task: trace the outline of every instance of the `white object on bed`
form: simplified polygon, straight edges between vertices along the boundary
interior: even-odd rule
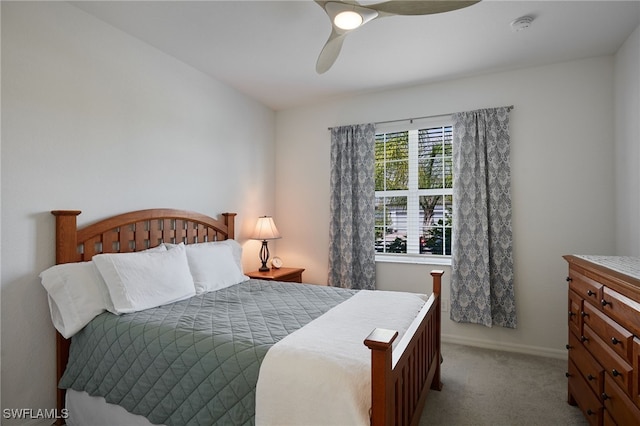
[[[113,304],[113,313],[117,314],[134,312],[186,299],[195,295],[195,288],[186,255],[186,250],[183,243],[170,250],[127,253],[104,254],[94,255],[93,260],[106,284]]]
[[[66,420],[66,425],[71,426],[111,426],[115,425],[138,426],[152,426],[153,424],[145,417],[133,414],[118,405],[107,403],[103,397],[94,397],[83,391],[76,391],[72,389],[67,389],[65,407],[67,408],[69,417]]]
[[[107,287],[93,262],[80,262],[78,263],[69,263],[52,266],[40,274],[41,283],[47,291],[52,322],[61,335],[68,339],[80,330],[96,316],[108,309],[113,309]]]
[[[310,323],[279,341],[267,353],[261,365],[256,392],[256,425],[370,425],[369,410],[371,406],[371,352],[363,343],[373,329],[379,327],[398,331],[399,335],[394,344],[400,340],[425,303],[426,296],[409,293],[363,290]]]
[[[248,277],[244,275],[238,265],[233,253],[231,245],[220,242],[208,242],[204,243],[190,244],[186,246],[186,251],[188,262],[195,286],[196,294],[222,289],[241,282],[246,281]]]

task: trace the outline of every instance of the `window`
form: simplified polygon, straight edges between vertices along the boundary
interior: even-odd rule
[[[388,254],[399,257],[436,257],[447,258],[451,255],[453,180],[452,161],[452,126],[449,120],[443,121],[441,117],[439,122],[424,123],[400,127],[378,126],[375,147],[375,246],[378,257]]]

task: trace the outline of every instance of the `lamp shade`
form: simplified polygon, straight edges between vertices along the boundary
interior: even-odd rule
[[[258,219],[255,229],[250,239],[261,240],[266,240],[277,239],[281,238],[279,231],[277,229],[272,217],[268,216],[263,216]]]

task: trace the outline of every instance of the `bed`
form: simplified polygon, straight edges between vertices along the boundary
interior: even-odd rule
[[[267,331],[256,331],[251,324],[245,325],[248,333],[272,338],[273,342],[244,352],[262,352],[256,366],[241,371],[255,371],[257,386],[244,396],[245,400],[255,398],[255,417],[239,421],[227,417],[219,423],[276,424],[278,411],[302,409],[301,416],[315,407],[319,416],[342,409],[333,409],[340,402],[322,396],[322,388],[347,389],[344,398],[364,405],[366,420],[357,422],[375,425],[414,425],[418,423],[429,389],[440,390],[440,294],[442,271],[432,271],[432,293],[427,295],[408,320],[394,319],[397,315],[390,309],[381,327],[365,317],[367,311],[378,302],[377,312],[384,312],[397,304],[410,303],[408,310],[414,309],[415,301],[409,294],[394,292],[388,296],[400,298],[392,303],[382,301],[383,292],[352,291],[308,284],[269,283],[258,280],[249,280],[187,297],[183,295],[174,302],[153,308],[123,310],[117,315],[103,311],[71,338],[65,338],[59,331],[56,338],[57,382],[72,382],[69,371],[90,369],[92,375],[102,368],[83,364],[82,368],[74,368],[70,356],[113,336],[113,330],[120,330],[130,318],[146,322],[128,326],[148,333],[159,315],[170,318],[174,311],[185,311],[193,305],[206,311],[224,312],[219,306],[206,310],[210,303],[219,303],[223,298],[231,306],[241,306],[244,311],[258,311],[245,307],[259,302],[245,301],[244,297],[275,298],[267,302],[274,306],[266,309],[271,329]],[[56,223],[56,265],[96,263],[104,257],[127,253],[157,258],[184,250],[183,246],[192,249],[213,243],[234,242],[234,213],[224,213],[220,219],[189,211],[170,209],[148,209],[121,214],[78,228],[77,224],[78,210],[52,210]],[[323,363],[325,356],[357,365],[354,371],[364,365],[367,390],[348,391],[349,386],[342,383],[314,384],[313,379],[302,377],[294,369],[304,372],[315,369],[311,363]],[[362,327],[369,327],[364,335],[336,325],[346,320],[337,313],[352,315],[360,308],[364,314]],[[71,406],[100,403],[100,399],[67,401],[65,385],[57,388],[57,408],[61,414]],[[272,316],[288,316],[290,320],[300,323],[294,331],[280,329],[288,328],[274,320]],[[210,420],[189,414],[190,421],[172,419],[169,424],[208,424]],[[176,342],[168,342],[159,350],[162,355],[173,352],[166,348],[179,346],[184,339],[178,332],[174,332]],[[321,305],[319,292],[330,293],[328,305],[312,314],[304,313],[305,309],[313,311]],[[134,393],[125,386],[129,371],[113,388],[119,388],[123,394]],[[91,405],[86,405],[93,420],[102,413],[102,408]],[[307,345],[293,354],[287,352],[294,341]],[[292,297],[311,300],[308,307],[299,306]],[[280,398],[278,386],[289,386],[289,394]],[[345,358],[347,345],[355,355],[351,359]],[[118,356],[128,358],[133,356],[130,348]],[[162,248],[163,254],[139,253]],[[215,366],[217,374],[228,375],[221,366]],[[103,404],[122,411],[132,416],[116,404]],[[319,381],[332,374],[315,374]],[[197,320],[191,320],[195,329],[203,325]],[[163,359],[163,363],[176,364],[176,359]],[[125,361],[133,365],[140,363],[138,358]],[[189,345],[202,350],[203,342]],[[156,269],[161,269],[171,262],[164,261]],[[199,318],[197,314],[187,313],[187,318]],[[153,411],[170,404],[161,402]],[[358,351],[365,347],[366,357]],[[102,350],[93,349],[91,357]],[[144,417],[141,424],[151,424]],[[120,334],[127,336],[134,332],[128,331]],[[94,330],[105,330],[102,336]],[[284,313],[289,305],[292,313]],[[158,401],[167,401],[163,394]],[[81,344],[83,338],[91,343]],[[291,293],[305,293],[301,297]],[[315,328],[317,334],[308,334]],[[172,384],[174,389],[183,385]],[[182,316],[177,322],[185,322]],[[213,405],[208,399],[205,404]],[[125,346],[118,341],[117,346]]]

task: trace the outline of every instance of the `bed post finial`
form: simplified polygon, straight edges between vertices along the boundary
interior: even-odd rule
[[[432,270],[430,274],[434,278],[432,279],[433,287],[433,293],[437,294],[439,297],[441,294],[441,279],[445,271],[441,270]]]
[[[78,261],[77,244],[77,216],[82,212],[78,210],[55,210],[50,212],[56,217],[56,264],[66,263]]]
[[[224,218],[224,222],[227,227],[228,231],[227,239],[235,239],[235,222],[234,224],[236,214],[238,213],[221,213]]]

